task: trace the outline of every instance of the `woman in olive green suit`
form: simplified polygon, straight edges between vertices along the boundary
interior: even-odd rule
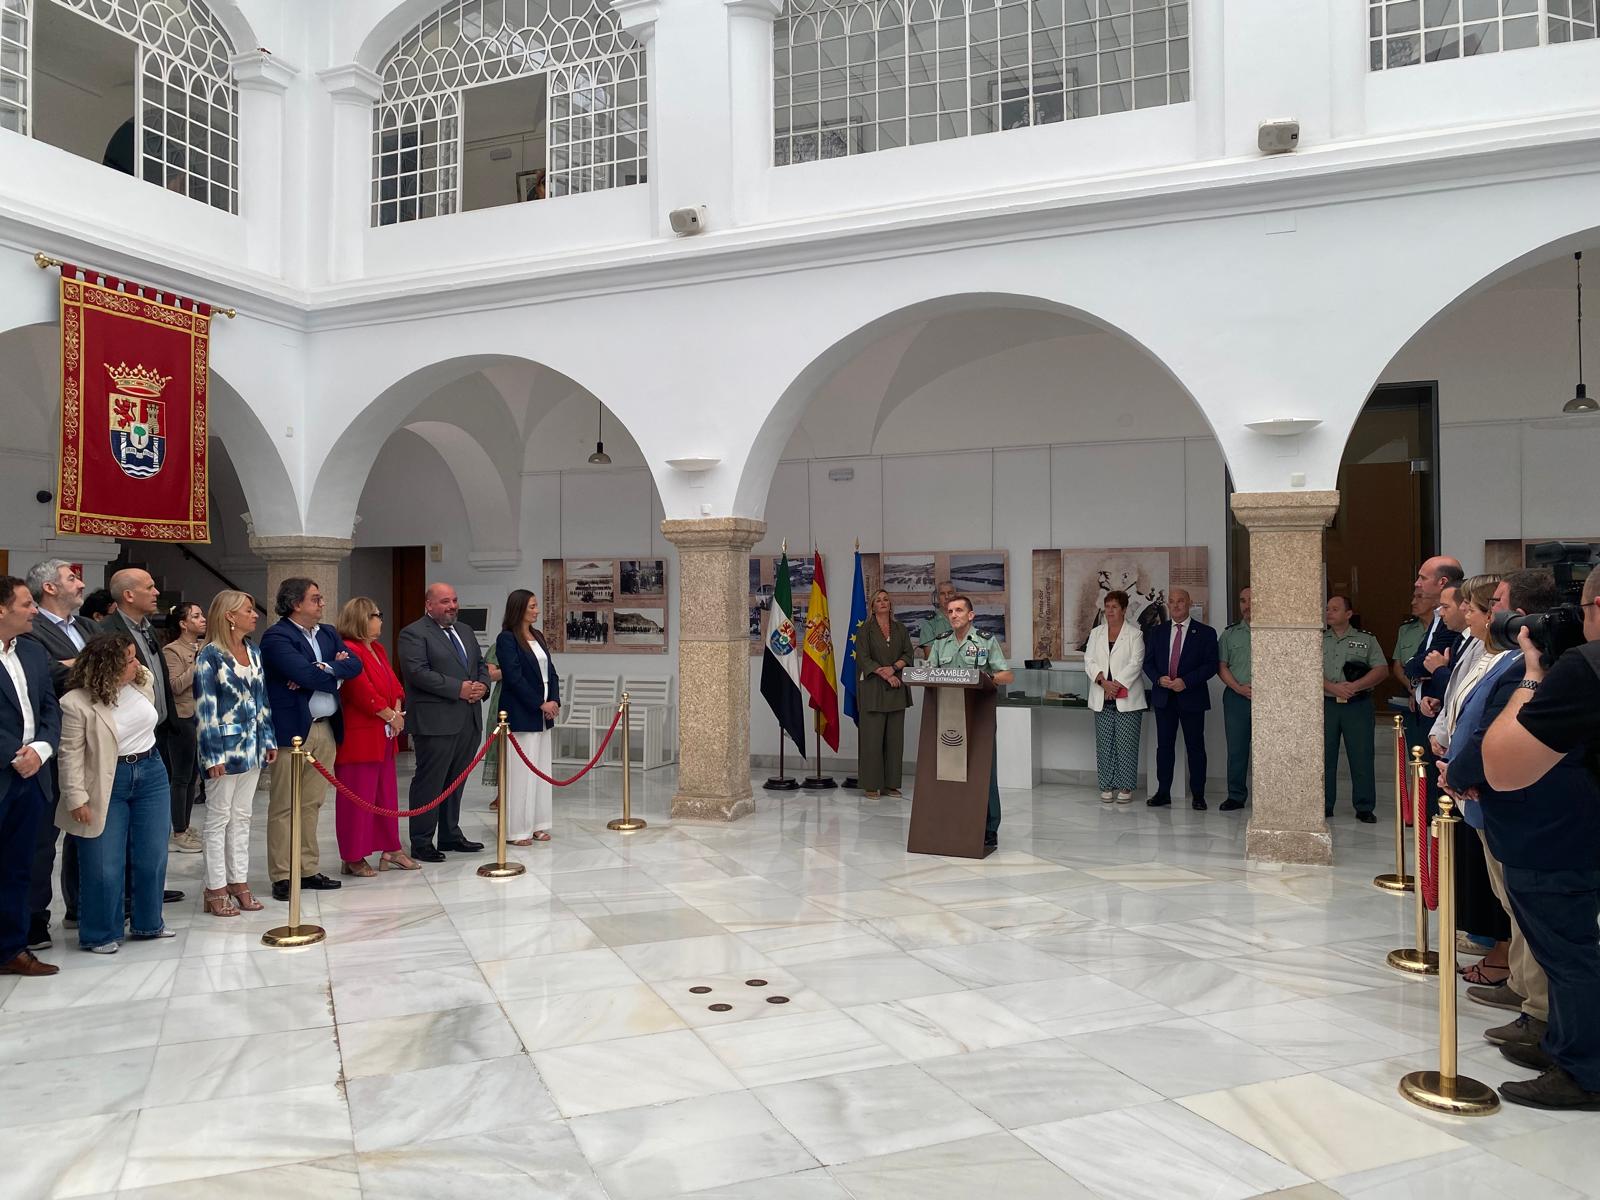
[[[900,671],[913,661],[913,646],[906,626],[894,618],[889,594],[881,589],[873,594],[871,614],[856,630],[855,660],[858,672],[857,704],[859,737],[858,778],[866,797],[873,800],[881,794],[900,796],[904,735],[905,711],[912,703],[909,690],[900,680]]]

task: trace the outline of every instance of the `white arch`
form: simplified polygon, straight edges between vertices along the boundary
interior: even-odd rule
[[[478,439],[461,426],[441,421],[412,421],[403,427],[423,438],[444,459],[461,493],[468,514],[473,552],[508,552],[514,554],[519,550],[517,498],[509,494],[498,466]]]

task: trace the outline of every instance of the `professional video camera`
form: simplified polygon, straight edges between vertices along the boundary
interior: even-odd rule
[[[1526,627],[1531,639],[1541,652],[1541,659],[1546,668],[1564,653],[1584,643],[1583,610],[1576,604],[1564,604],[1544,612],[1522,615],[1512,612],[1497,612],[1492,615],[1488,641],[1492,649],[1502,651],[1519,649],[1518,632]]]

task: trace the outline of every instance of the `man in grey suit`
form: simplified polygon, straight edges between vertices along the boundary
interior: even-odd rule
[[[430,583],[425,594],[425,616],[400,631],[397,642],[397,656],[405,689],[408,731],[416,753],[416,769],[410,786],[408,807],[418,808],[437,798],[449,783],[464,772],[483,742],[483,720],[480,705],[487,694],[490,676],[472,632],[457,629],[458,596],[450,584]],[[484,847],[465,838],[459,824],[462,786],[458,786],[436,810],[408,819],[412,858],[431,863],[445,860],[442,851],[477,852]]]
[[[86,586],[69,562],[52,558],[33,565],[25,579],[39,609],[30,633],[22,636],[41,645],[49,657],[49,678],[58,697],[63,694],[69,670],[77,655],[99,632],[93,623],[79,615]],[[52,881],[59,830],[52,819],[41,821],[31,867],[29,895],[30,923],[27,948],[32,951],[51,948],[50,911],[53,896]],[[75,923],[78,886],[78,869],[75,840],[69,838],[62,853],[62,894],[66,919]],[[51,803],[59,799],[59,776],[51,773]]]

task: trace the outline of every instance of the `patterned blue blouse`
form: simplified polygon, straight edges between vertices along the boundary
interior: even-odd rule
[[[272,718],[267,699],[260,656],[255,646],[246,640],[250,668],[243,668],[228,652],[210,642],[197,655],[194,679],[201,770],[223,765],[225,774],[236,776],[263,767],[267,752],[276,748]]]

